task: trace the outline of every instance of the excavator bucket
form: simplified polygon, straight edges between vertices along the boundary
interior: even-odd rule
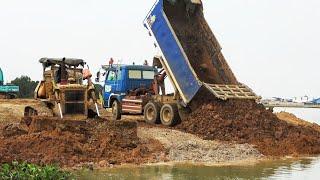
[[[153,35],[164,59],[164,65],[178,90],[185,104],[188,104],[199,91],[201,87],[205,87],[218,98],[223,100],[230,99],[252,99],[256,100],[260,98],[249,88],[238,81],[231,69],[222,53],[222,49],[218,41],[204,17],[203,10],[203,5],[201,0],[159,0],[148,15],[145,22],[145,25]]]

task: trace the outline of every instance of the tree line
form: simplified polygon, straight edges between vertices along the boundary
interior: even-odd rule
[[[19,92],[18,97],[21,98],[33,98],[34,96],[34,91],[37,86],[39,82],[40,81],[35,81],[31,80],[31,78],[27,76],[16,77],[12,82],[11,80],[10,84],[14,85],[19,86],[20,91]]]

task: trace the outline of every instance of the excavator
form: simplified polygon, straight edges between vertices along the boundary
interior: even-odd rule
[[[4,81],[4,74],[1,68],[0,69],[0,99],[13,99],[17,98],[19,91],[19,86],[12,85],[6,84],[5,86]]]

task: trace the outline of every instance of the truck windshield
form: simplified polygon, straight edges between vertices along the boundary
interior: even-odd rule
[[[148,80],[153,79],[154,79],[155,72],[153,71],[143,71],[143,79],[150,79]]]
[[[112,81],[121,80],[121,68],[120,70],[110,71],[109,71],[107,79],[107,81]]]
[[[109,71],[107,79],[109,81],[115,81],[116,79],[116,73],[113,71]]]

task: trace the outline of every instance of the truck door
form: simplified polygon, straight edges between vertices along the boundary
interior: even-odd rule
[[[104,105],[109,108],[112,105],[110,104],[109,103],[110,99],[112,95],[120,95],[120,91],[118,91],[122,88],[120,87],[121,75],[121,71],[117,69],[118,70],[111,70],[107,72],[107,74],[105,83],[104,88]]]

